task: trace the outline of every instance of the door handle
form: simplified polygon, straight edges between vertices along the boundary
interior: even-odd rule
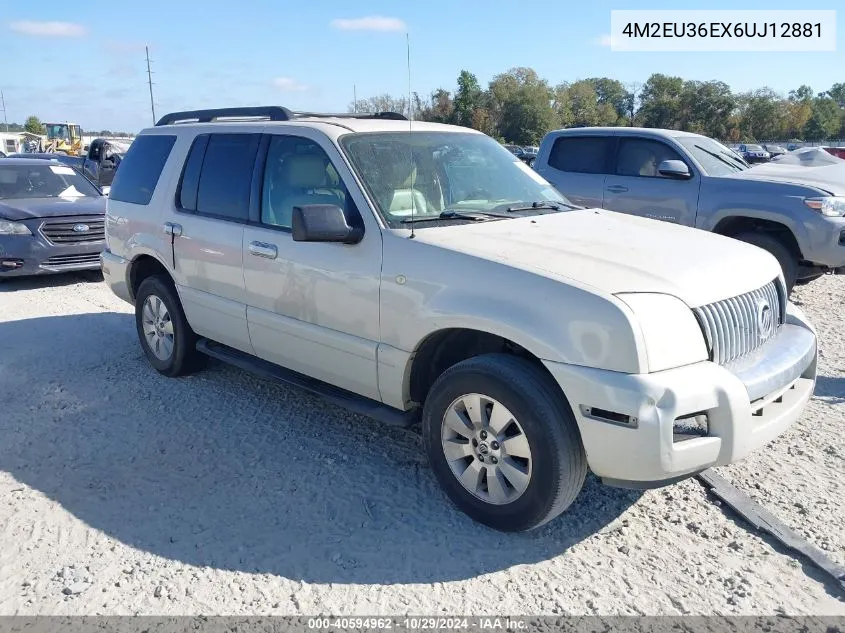
[[[249,243],[249,252],[253,255],[270,259],[276,259],[278,254],[278,250],[276,245],[257,241],[254,241]]]
[[[163,227],[165,233],[172,236],[177,237],[182,235],[182,226],[179,224],[171,222],[166,222]]]
[[[628,188],[624,186],[620,185],[611,185],[606,188],[606,190],[612,193],[620,193],[627,192]]]

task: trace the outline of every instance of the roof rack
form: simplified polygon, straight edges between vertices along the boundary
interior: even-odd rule
[[[264,118],[274,121],[286,121],[292,119],[294,115],[289,109],[278,106],[258,106],[254,107],[239,107],[186,111],[170,113],[157,120],[156,126],[170,125],[176,123],[201,122],[209,122],[223,118]]]
[[[407,120],[407,117],[400,113],[387,111],[370,113],[325,113],[303,112],[298,111],[293,113],[296,117],[309,118],[341,118],[364,119],[399,120]]]
[[[236,107],[176,112],[167,114],[160,118],[155,125],[160,126],[182,123],[204,123],[222,119],[242,119],[253,118],[268,119],[272,121],[287,121],[297,118],[343,118],[366,119],[399,120],[408,120],[404,115],[394,112],[358,113],[334,113],[294,112],[284,107],[278,106],[254,106],[252,107]]]

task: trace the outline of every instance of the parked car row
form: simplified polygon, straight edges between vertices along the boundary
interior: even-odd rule
[[[532,165],[537,155],[538,147],[530,146],[525,147],[509,144],[505,144],[504,147],[513,154],[530,166]]]
[[[834,265],[841,258],[842,200],[829,185],[754,178],[743,160],[709,138],[688,134],[618,128],[553,132],[539,146],[537,172],[489,137],[467,128],[419,122],[410,129],[401,114],[302,115],[275,106],[172,113],[138,136],[116,172],[108,203],[102,272],[113,293],[134,305],[138,341],[153,368],[170,377],[197,371],[208,356],[308,389],[350,409],[395,425],[422,424],[424,452],[448,497],[472,518],[499,529],[513,531],[539,527],[565,510],[578,495],[588,468],[609,485],[643,488],[666,485],[712,466],[730,463],[765,445],[798,418],[815,385],[817,351],[814,329],[789,299],[784,264],[761,248],[701,228],[731,227],[741,235],[778,239],[793,229],[797,247]]]

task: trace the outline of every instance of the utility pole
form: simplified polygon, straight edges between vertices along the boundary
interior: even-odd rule
[[[2,106],[4,117],[4,119],[5,131],[8,132],[8,124],[6,111],[4,95],[2,91],[0,91],[0,102],[2,102]]]
[[[148,46],[145,46],[146,56],[146,60],[148,76],[148,82],[150,95],[150,99],[151,109],[152,113],[153,125],[155,125],[156,120],[152,86],[149,53]]]

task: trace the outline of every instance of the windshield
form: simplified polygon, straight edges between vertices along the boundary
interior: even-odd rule
[[[65,139],[69,137],[69,131],[67,125],[59,124],[47,124],[46,128],[47,134],[47,139]]]
[[[706,175],[713,176],[724,176],[749,169],[749,165],[732,150],[712,139],[706,137],[692,136],[684,136],[675,138],[694,157],[701,166]]]
[[[759,145],[746,145],[746,151],[755,151],[757,152],[764,151],[763,148]]]
[[[58,164],[52,164],[45,160],[43,164],[34,165],[6,164],[0,163],[0,199],[43,198],[74,198],[101,195],[94,185],[79,173],[70,167]]]
[[[480,134],[445,132],[351,133],[340,140],[357,174],[390,227],[398,228],[413,215],[415,220],[430,218],[434,221],[445,211],[465,212],[521,211],[513,215],[557,211],[544,205],[572,205],[538,174],[492,138]],[[524,210],[532,205],[538,208]]]

